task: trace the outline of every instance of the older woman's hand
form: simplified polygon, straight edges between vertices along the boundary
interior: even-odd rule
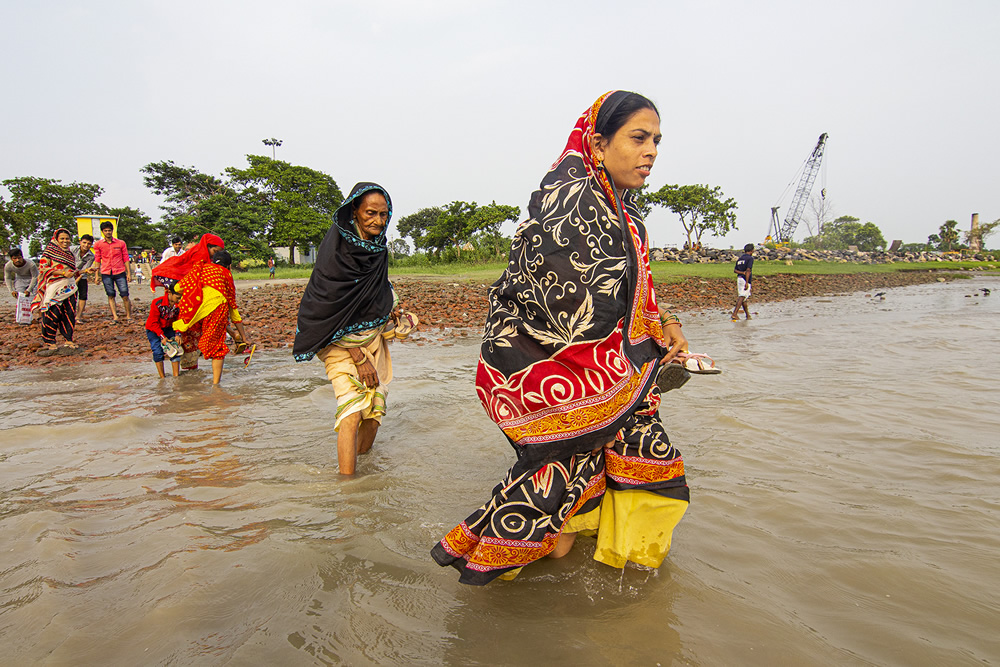
[[[660,361],[661,365],[671,362],[679,352],[684,352],[688,351],[688,343],[681,331],[681,325],[676,323],[667,325],[663,327],[664,336],[667,342],[668,352]]]
[[[359,379],[365,386],[370,388],[377,387],[379,383],[377,373],[370,361],[366,360],[364,363],[357,367]]]

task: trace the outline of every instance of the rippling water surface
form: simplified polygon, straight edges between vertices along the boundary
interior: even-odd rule
[[[437,567],[427,553],[435,541],[484,501],[514,457],[474,396],[475,340],[395,347],[390,413],[357,478],[338,477],[331,423],[336,401],[319,363],[295,364],[286,354],[258,354],[249,370],[227,370],[221,389],[212,390],[208,371],[159,381],[150,363],[95,363],[87,367],[0,372],[0,628],[2,664],[691,664],[979,665],[1000,663],[1000,408],[1000,280],[981,278],[890,290],[883,301],[862,294],[761,305],[753,322],[733,324],[721,313],[688,317],[684,329],[695,351],[708,352],[726,373],[695,378],[664,397],[661,416],[685,459],[694,502],[675,535],[673,551],[658,572],[618,571],[591,561],[593,542],[582,538],[569,558],[530,565],[516,581],[475,588],[460,586],[455,571]],[[981,286],[994,289],[992,296],[965,296]]]

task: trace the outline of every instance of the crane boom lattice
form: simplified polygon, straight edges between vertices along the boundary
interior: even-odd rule
[[[777,232],[779,242],[786,242],[790,241],[801,219],[802,214],[808,201],[813,185],[819,172],[828,135],[824,132],[819,138],[817,143],[805,165],[802,176],[796,190],[786,216],[780,228]]]

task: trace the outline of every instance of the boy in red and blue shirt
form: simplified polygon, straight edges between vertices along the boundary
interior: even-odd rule
[[[167,340],[173,341],[175,334],[171,326],[179,318],[179,308],[177,304],[181,301],[181,295],[168,290],[167,293],[153,300],[150,308],[150,312],[145,325],[146,332],[152,352],[154,361],[160,378],[165,378],[164,366],[163,362],[166,355],[163,349],[163,343]],[[180,367],[180,356],[171,359],[172,373],[175,378],[179,375]]]

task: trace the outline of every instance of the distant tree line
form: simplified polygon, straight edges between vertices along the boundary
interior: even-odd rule
[[[845,215],[818,226],[819,230],[817,234],[807,237],[800,245],[805,248],[831,250],[843,250],[853,246],[862,251],[869,252],[886,249],[886,242],[881,231],[878,226],[871,222],[861,223],[859,219],[853,216]]]
[[[130,247],[163,249],[174,235],[190,241],[209,231],[224,237],[235,258],[263,259],[273,255],[272,246],[288,246],[294,259],[296,250],[318,244],[332,223],[334,210],[343,202],[343,194],[332,177],[317,170],[258,155],[246,155],[246,166],[226,168],[220,177],[169,161],[151,162],[141,169],[145,186],[164,199],[161,221],[153,222],[143,211],[127,206],[111,207],[97,201],[105,192],[99,185],[35,177],[18,177],[1,181],[10,193],[9,200],[0,196],[0,244],[7,248],[27,240],[35,255],[58,227],[76,228],[75,214],[105,214],[119,217],[118,234]],[[397,237],[388,244],[394,260],[411,255],[409,237],[416,255],[435,261],[464,261],[505,257],[512,241],[502,233],[502,224],[519,220],[520,207],[493,203],[485,205],[457,200],[445,205],[425,208],[396,220]],[[736,200],[726,197],[719,186],[667,184],[652,192],[645,186],[638,191],[637,201],[644,218],[658,205],[677,215],[691,248],[702,243],[703,235],[721,237],[736,229]],[[798,245],[820,249],[844,249],[852,245],[869,252],[887,247],[879,226],[847,215],[826,221],[831,209],[826,201],[814,207],[816,231]],[[980,225],[977,230],[964,233],[964,243],[956,221],[948,220],[923,244],[907,244],[906,249],[955,250],[966,248],[976,239],[983,248],[985,239],[1000,227],[1000,220]]]
[[[149,163],[141,169],[145,185],[154,193],[164,198],[161,221],[155,223],[143,212],[131,207],[110,207],[97,201],[105,191],[99,185],[33,177],[18,177],[2,181],[10,193],[9,201],[0,196],[0,243],[7,248],[27,240],[32,251],[48,241],[55,229],[65,227],[76,232],[75,216],[83,213],[118,216],[118,235],[129,247],[163,249],[174,235],[189,241],[209,232],[222,236],[235,259],[249,257],[262,259],[272,255],[271,246],[289,246],[293,257],[296,248],[319,243],[332,222],[333,213],[343,200],[342,192],[331,177],[321,172],[263,156],[247,155],[247,167],[229,167],[218,177],[167,161]]]
[[[520,216],[520,207],[498,204],[494,201],[481,207],[475,202],[454,201],[444,206],[428,207],[403,217],[396,222],[396,229],[400,235],[412,239],[415,250],[446,260],[453,254],[455,260],[461,260],[464,251],[468,260],[471,252],[483,258],[505,256],[509,250],[511,239],[502,234],[501,225],[505,222],[516,222]],[[408,255],[408,245],[400,238],[391,243],[391,249],[397,254]]]
[[[947,220],[939,228],[938,233],[929,235],[925,249],[943,251],[964,250],[974,245],[985,250],[985,240],[1000,227],[1000,218],[990,223],[982,223],[974,229],[961,233],[961,240],[957,220]]]

